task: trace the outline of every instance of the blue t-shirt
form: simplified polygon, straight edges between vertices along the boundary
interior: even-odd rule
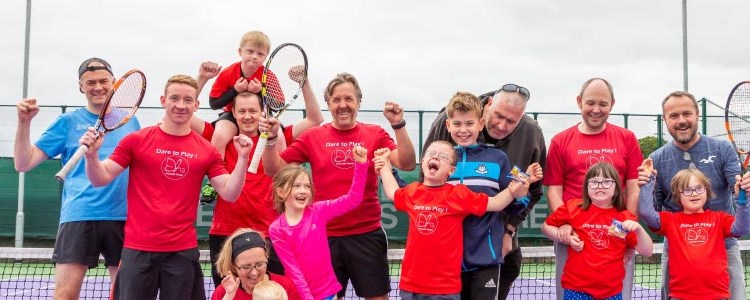
[[[128,170],[126,170],[105,187],[93,187],[85,174],[85,162],[83,158],[71,171],[66,178],[63,186],[60,223],[79,221],[115,220],[124,221],[126,217],[127,203],[126,204]],[[85,107],[60,115],[41,136],[35,145],[50,158],[60,155],[63,166],[79,148],[79,140],[89,127],[95,125],[98,115],[89,112]],[[140,129],[139,121],[135,117],[120,128],[107,134],[99,152],[99,158],[103,160],[110,156],[121,139],[126,135]]]

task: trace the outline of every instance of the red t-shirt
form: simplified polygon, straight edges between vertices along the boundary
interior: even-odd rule
[[[237,228],[251,228],[262,233],[267,237],[269,227],[279,214],[273,207],[272,190],[273,178],[263,173],[263,164],[261,159],[258,170],[255,174],[248,172],[240,195],[236,202],[231,203],[218,196],[213,212],[213,220],[209,233],[213,235],[230,236]],[[233,142],[229,142],[225,150],[225,159],[227,171],[231,173],[236,165],[238,154]],[[206,123],[204,128],[203,137],[210,141],[213,131],[213,127],[210,123]],[[292,144],[292,126],[286,126],[283,131],[287,144]],[[252,159],[259,136],[251,137],[254,144],[247,159]]]
[[[626,180],[638,178],[637,169],[642,162],[643,158],[638,142],[633,132],[621,127],[607,123],[605,130],[600,133],[589,135],[580,133],[577,125],[567,129],[552,138],[549,148],[543,182],[546,186],[558,185],[563,186],[563,201],[582,198],[584,177],[590,167],[599,162],[607,162],[613,165],[618,172],[624,188],[626,184]]]
[[[334,199],[347,193],[351,185],[353,174],[352,170],[354,163],[351,151],[354,145],[360,145],[368,149],[368,160],[370,165],[362,204],[358,207],[347,213],[330,221],[327,227],[329,236],[342,236],[360,234],[380,228],[381,210],[379,199],[377,194],[378,186],[378,178],[371,160],[374,156],[374,150],[387,147],[392,150],[398,148],[387,132],[377,125],[358,123],[354,128],[347,130],[339,130],[333,127],[330,123],[307,130],[292,143],[280,154],[282,159],[288,163],[300,163],[309,162],[312,170],[315,193],[315,201]]]
[[[224,93],[230,89],[233,89],[236,82],[239,78],[243,76],[241,68],[241,62],[236,62],[221,71],[217,77],[212,87],[209,97],[212,98],[220,98]],[[244,77],[249,81],[253,79],[261,80],[264,68],[264,66],[259,66],[254,73]],[[230,112],[232,108],[232,103],[227,104],[223,110],[227,112]],[[276,83],[275,76],[272,75],[275,81]]]
[[[296,287],[290,279],[284,276],[272,273],[268,273],[269,277],[269,280],[273,281],[281,285],[283,289],[287,292],[288,300],[299,300],[301,299],[297,291]],[[221,300],[226,293],[225,289],[222,285],[218,285],[215,290],[211,297],[212,300]],[[252,294],[248,294],[240,287],[235,294],[234,300],[252,300]]]
[[[688,214],[681,212],[659,212],[661,227],[657,233],[666,236],[669,244],[668,250],[669,258],[668,262],[669,278],[669,296],[681,299],[721,299],[730,297],[727,255],[725,245],[725,238],[731,236],[731,228],[735,217],[724,212],[706,210],[704,213]]]
[[[470,214],[481,216],[486,212],[488,201],[488,195],[481,193],[475,193],[463,184],[455,185],[445,184],[439,187],[429,187],[419,182],[415,182],[397,190],[394,197],[395,208],[407,213],[410,221],[399,287],[404,290],[414,293],[431,294],[453,294],[461,292],[461,267],[463,248],[463,219]]]
[[[109,159],[125,168],[130,168],[128,190],[128,208],[125,229],[124,247],[141,251],[164,252],[180,251],[197,247],[197,234],[194,226],[197,216],[197,198],[205,174],[210,178],[228,173],[216,149],[201,136],[194,132],[184,136],[175,136],[164,133],[159,127],[154,126],[142,129],[123,138]]]
[[[563,288],[588,293],[596,299],[606,298],[620,293],[623,288],[622,284],[625,274],[623,259],[627,249],[634,248],[637,244],[637,238],[635,232],[628,233],[624,239],[608,234],[608,230],[615,219],[621,222],[627,220],[637,221],[637,217],[626,210],[618,211],[614,208],[603,209],[591,204],[586,211],[581,208],[583,199],[572,199],[561,206],[545,219],[545,224],[557,227],[567,224],[571,225],[576,233],[585,242],[582,252],[575,252],[568,246],[568,258],[563,270],[562,281]]]

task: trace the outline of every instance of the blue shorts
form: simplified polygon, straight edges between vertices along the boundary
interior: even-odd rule
[[[565,300],[594,300],[593,296],[589,294],[582,292],[566,289],[564,289],[564,293],[563,298]],[[604,299],[602,300],[622,300],[622,294],[621,292],[617,294]]]

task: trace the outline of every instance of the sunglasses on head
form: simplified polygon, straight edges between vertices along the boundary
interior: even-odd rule
[[[530,98],[530,94],[529,90],[524,87],[514,84],[510,83],[504,85],[499,89],[506,92],[513,93],[517,92],[523,95],[528,101]]]

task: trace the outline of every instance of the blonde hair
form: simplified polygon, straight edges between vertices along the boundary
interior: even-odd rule
[[[473,113],[476,115],[477,119],[481,119],[482,111],[482,106],[478,98],[474,95],[470,93],[466,92],[457,92],[450,100],[446,108],[446,111],[448,118],[453,118],[455,112],[457,111],[467,113]]]
[[[311,182],[312,177],[307,169],[299,165],[293,164],[288,164],[276,173],[273,179],[273,203],[274,207],[278,212],[283,214],[285,211],[285,204],[286,196],[288,196],[291,191],[294,181],[304,174]],[[311,198],[314,198],[314,189],[311,184]],[[285,196],[278,192],[279,189],[284,191]]]
[[[262,281],[256,285],[253,290],[252,296],[254,300],[288,300],[288,296],[284,288],[279,284],[270,280]]]
[[[683,169],[678,172],[675,175],[672,179],[670,185],[673,201],[681,207],[683,206],[680,202],[681,191],[685,188],[689,186],[690,178],[695,177],[697,181],[705,187],[707,200],[713,199],[714,197],[711,183],[709,178],[705,176],[706,175],[699,170],[695,169]]]
[[[165,85],[164,90],[164,95],[168,94],[167,93],[167,88],[173,84],[183,84],[188,85],[195,89],[197,92],[198,88],[198,84],[196,80],[192,77],[187,75],[177,74],[179,75],[174,75],[170,77]]]
[[[238,276],[233,259],[232,245],[234,240],[240,235],[246,233],[257,233],[262,239],[266,239],[265,238],[262,233],[253,230],[248,228],[239,228],[230,235],[224,242],[220,251],[216,264],[217,273],[223,277],[229,274],[233,274],[234,276]],[[264,248],[265,255],[268,256],[267,244]]]
[[[249,44],[256,47],[263,48],[268,52],[270,51],[271,44],[269,39],[267,35],[260,31],[247,31],[242,37],[240,41],[239,47],[241,48],[247,44]]]

